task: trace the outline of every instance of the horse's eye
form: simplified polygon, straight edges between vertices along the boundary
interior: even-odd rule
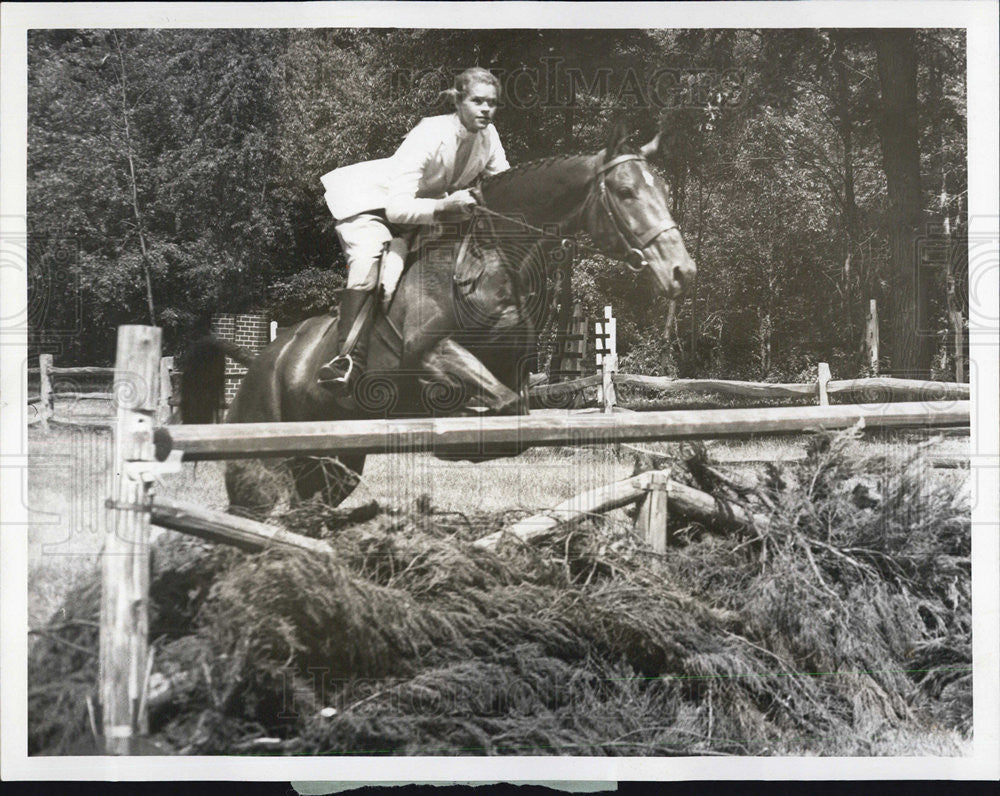
[[[619,195],[624,199],[633,199],[637,196],[635,190],[631,187],[626,187],[620,188]]]

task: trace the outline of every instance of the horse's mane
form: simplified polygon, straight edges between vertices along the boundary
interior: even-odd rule
[[[557,154],[523,162],[497,174],[484,177],[480,184],[486,206],[501,212],[519,213],[530,222],[538,224],[562,221],[579,212],[593,175],[593,166],[605,155],[606,149],[596,152]],[[615,156],[635,151],[620,139],[613,144]]]
[[[527,177],[545,178],[551,172],[563,169],[568,166],[575,165],[582,161],[595,158],[605,150],[597,152],[580,152],[551,155],[531,160],[512,166],[506,171],[484,177],[481,182],[481,188],[489,191],[498,190],[502,191],[510,187],[507,183],[516,183]],[[628,144],[622,144],[614,154],[636,153],[636,149]]]
[[[506,171],[484,177],[482,181],[482,188],[492,190],[502,190],[507,187],[507,182],[515,182],[529,176],[544,177],[550,172],[562,169],[577,162],[595,157],[595,153],[571,153],[552,155],[528,161],[512,166]]]

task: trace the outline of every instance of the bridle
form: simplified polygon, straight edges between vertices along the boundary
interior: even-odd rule
[[[625,250],[625,256],[621,259],[629,269],[636,273],[643,271],[649,264],[642,251],[662,234],[679,227],[672,219],[665,219],[638,233],[633,232],[610,196],[606,184],[606,174],[623,163],[634,160],[644,162],[646,158],[639,154],[628,153],[617,156],[598,167],[593,177],[597,190],[589,192],[580,210],[581,215],[591,203],[595,195],[600,206],[604,211]],[[475,212],[499,218],[550,239],[560,239],[564,248],[574,245],[577,249],[596,254],[605,254],[598,248],[553,235],[550,231],[534,226],[514,217],[499,213],[479,204],[474,207]]]
[[[670,218],[664,219],[637,233],[633,231],[611,198],[606,185],[606,176],[608,172],[622,163],[635,160],[645,162],[645,158],[638,154],[627,153],[620,155],[601,165],[595,173],[598,200],[626,251],[623,261],[628,268],[637,274],[649,265],[642,251],[662,234],[673,229],[678,229],[678,225]]]

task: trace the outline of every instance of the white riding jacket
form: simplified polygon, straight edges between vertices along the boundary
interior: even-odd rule
[[[507,170],[509,166],[496,129],[492,124],[482,131],[472,132],[466,129],[456,113],[423,118],[409,133],[394,155],[388,158],[341,167],[322,176],[328,208],[336,219],[342,220],[367,211],[384,209],[388,221],[400,224],[428,224],[432,222],[437,200],[451,192],[466,187],[481,175],[491,175]],[[460,142],[470,136],[476,137],[462,174],[455,174],[455,160]]]

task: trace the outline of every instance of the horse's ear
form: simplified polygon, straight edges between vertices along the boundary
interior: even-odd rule
[[[617,156],[628,138],[628,130],[624,122],[619,121],[615,123],[610,132],[605,150],[605,159],[609,160]]]
[[[648,159],[657,152],[661,138],[661,132],[658,132],[651,141],[640,148],[640,151],[643,157]]]

